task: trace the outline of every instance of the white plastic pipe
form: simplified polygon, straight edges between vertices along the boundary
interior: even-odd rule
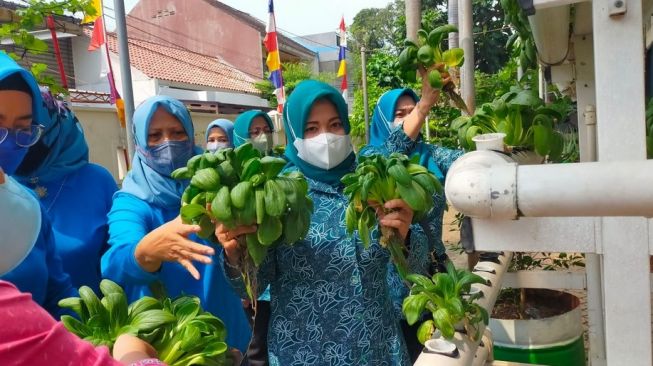
[[[566,58],[570,47],[569,40],[570,6],[560,6],[551,8],[537,9],[534,15],[528,17],[540,62],[547,64],[558,64],[563,62]]]
[[[653,160],[519,166],[504,155],[489,151],[476,151],[467,154],[456,161],[448,172],[445,187],[447,197],[452,206],[465,215],[476,218],[515,219],[519,216],[536,217],[607,216],[636,216],[653,217]]]

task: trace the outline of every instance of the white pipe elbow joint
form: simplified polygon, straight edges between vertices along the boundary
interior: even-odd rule
[[[517,204],[517,164],[505,155],[486,150],[470,152],[458,159],[449,169],[445,184],[445,193],[448,201],[457,210],[467,216],[476,218],[516,219],[518,215]]]

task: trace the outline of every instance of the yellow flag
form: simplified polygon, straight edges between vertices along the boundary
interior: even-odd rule
[[[102,16],[103,13],[102,0],[92,0],[92,6],[95,10],[95,15],[87,15],[85,14],[82,24],[91,23],[93,23],[98,17]]]

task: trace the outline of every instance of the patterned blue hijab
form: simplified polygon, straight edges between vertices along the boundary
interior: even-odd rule
[[[60,179],[86,165],[89,160],[89,149],[85,139],[82,127],[76,116],[62,101],[56,100],[48,90],[44,88],[41,92],[46,114],[40,123],[45,127],[43,134],[39,142],[30,148],[26,157],[17,171],[17,177],[22,183],[29,184],[46,183]]]
[[[123,182],[121,192],[129,193],[146,202],[165,208],[176,207],[180,205],[181,194],[189,182],[178,181],[157,172],[145,163],[146,159],[143,152],[148,150],[147,140],[149,128],[152,117],[159,106],[178,119],[184,128],[190,140],[194,145],[194,129],[190,114],[184,104],[176,99],[165,96],[155,96],[144,101],[135,111],[133,119],[136,150],[132,163],[132,168]],[[195,155],[203,152],[199,147],[195,147]]]
[[[208,142],[209,135],[212,128],[217,127],[224,131],[230,144],[230,148],[234,146],[234,140],[233,136],[234,124],[230,120],[224,119],[216,119],[208,125],[205,135],[205,142]]]
[[[403,96],[410,96],[416,103],[420,100],[412,89],[393,89],[383,94],[380,98],[374,110],[373,116],[371,124],[370,141],[370,146],[383,146],[393,130],[393,125],[397,102]],[[412,156],[419,155],[419,163],[430,171],[442,182],[445,177],[433,157],[431,150],[428,145],[422,141],[420,137],[413,150],[408,155]]]
[[[249,133],[249,129],[252,122],[256,117],[262,117],[267,123],[271,131],[274,131],[274,126],[272,121],[268,114],[260,110],[251,110],[243,113],[238,116],[234,122],[234,131],[233,135],[234,139],[233,143],[235,147],[237,147],[248,142],[250,138]]]
[[[335,105],[346,133],[350,134],[350,126],[347,106],[341,94],[333,87],[325,83],[313,80],[306,80],[299,83],[293,91],[284,106],[283,115],[286,136],[288,143],[286,147],[285,154],[289,163],[288,168],[295,166],[306,176],[314,180],[326,183],[333,186],[340,185],[340,178],[352,170],[355,164],[355,155],[353,151],[344,161],[334,168],[327,170],[319,168],[304,161],[297,154],[297,150],[294,145],[295,138],[303,138],[306,121],[315,102],[320,99],[327,99]]]

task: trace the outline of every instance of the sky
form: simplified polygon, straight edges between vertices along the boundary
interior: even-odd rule
[[[276,0],[274,3],[277,28],[292,36],[301,35],[301,36],[332,31],[336,31],[343,15],[347,26],[351,24],[355,15],[362,9],[369,8],[379,8],[384,7],[393,0]],[[268,0],[220,0],[225,4],[258,18],[267,23],[268,16],[267,9]],[[129,12],[139,0],[125,0],[126,11]],[[107,28],[114,29],[113,23],[112,19],[107,19]],[[105,4],[113,8],[113,1],[105,1]],[[113,15],[113,11],[107,10],[107,14]]]

